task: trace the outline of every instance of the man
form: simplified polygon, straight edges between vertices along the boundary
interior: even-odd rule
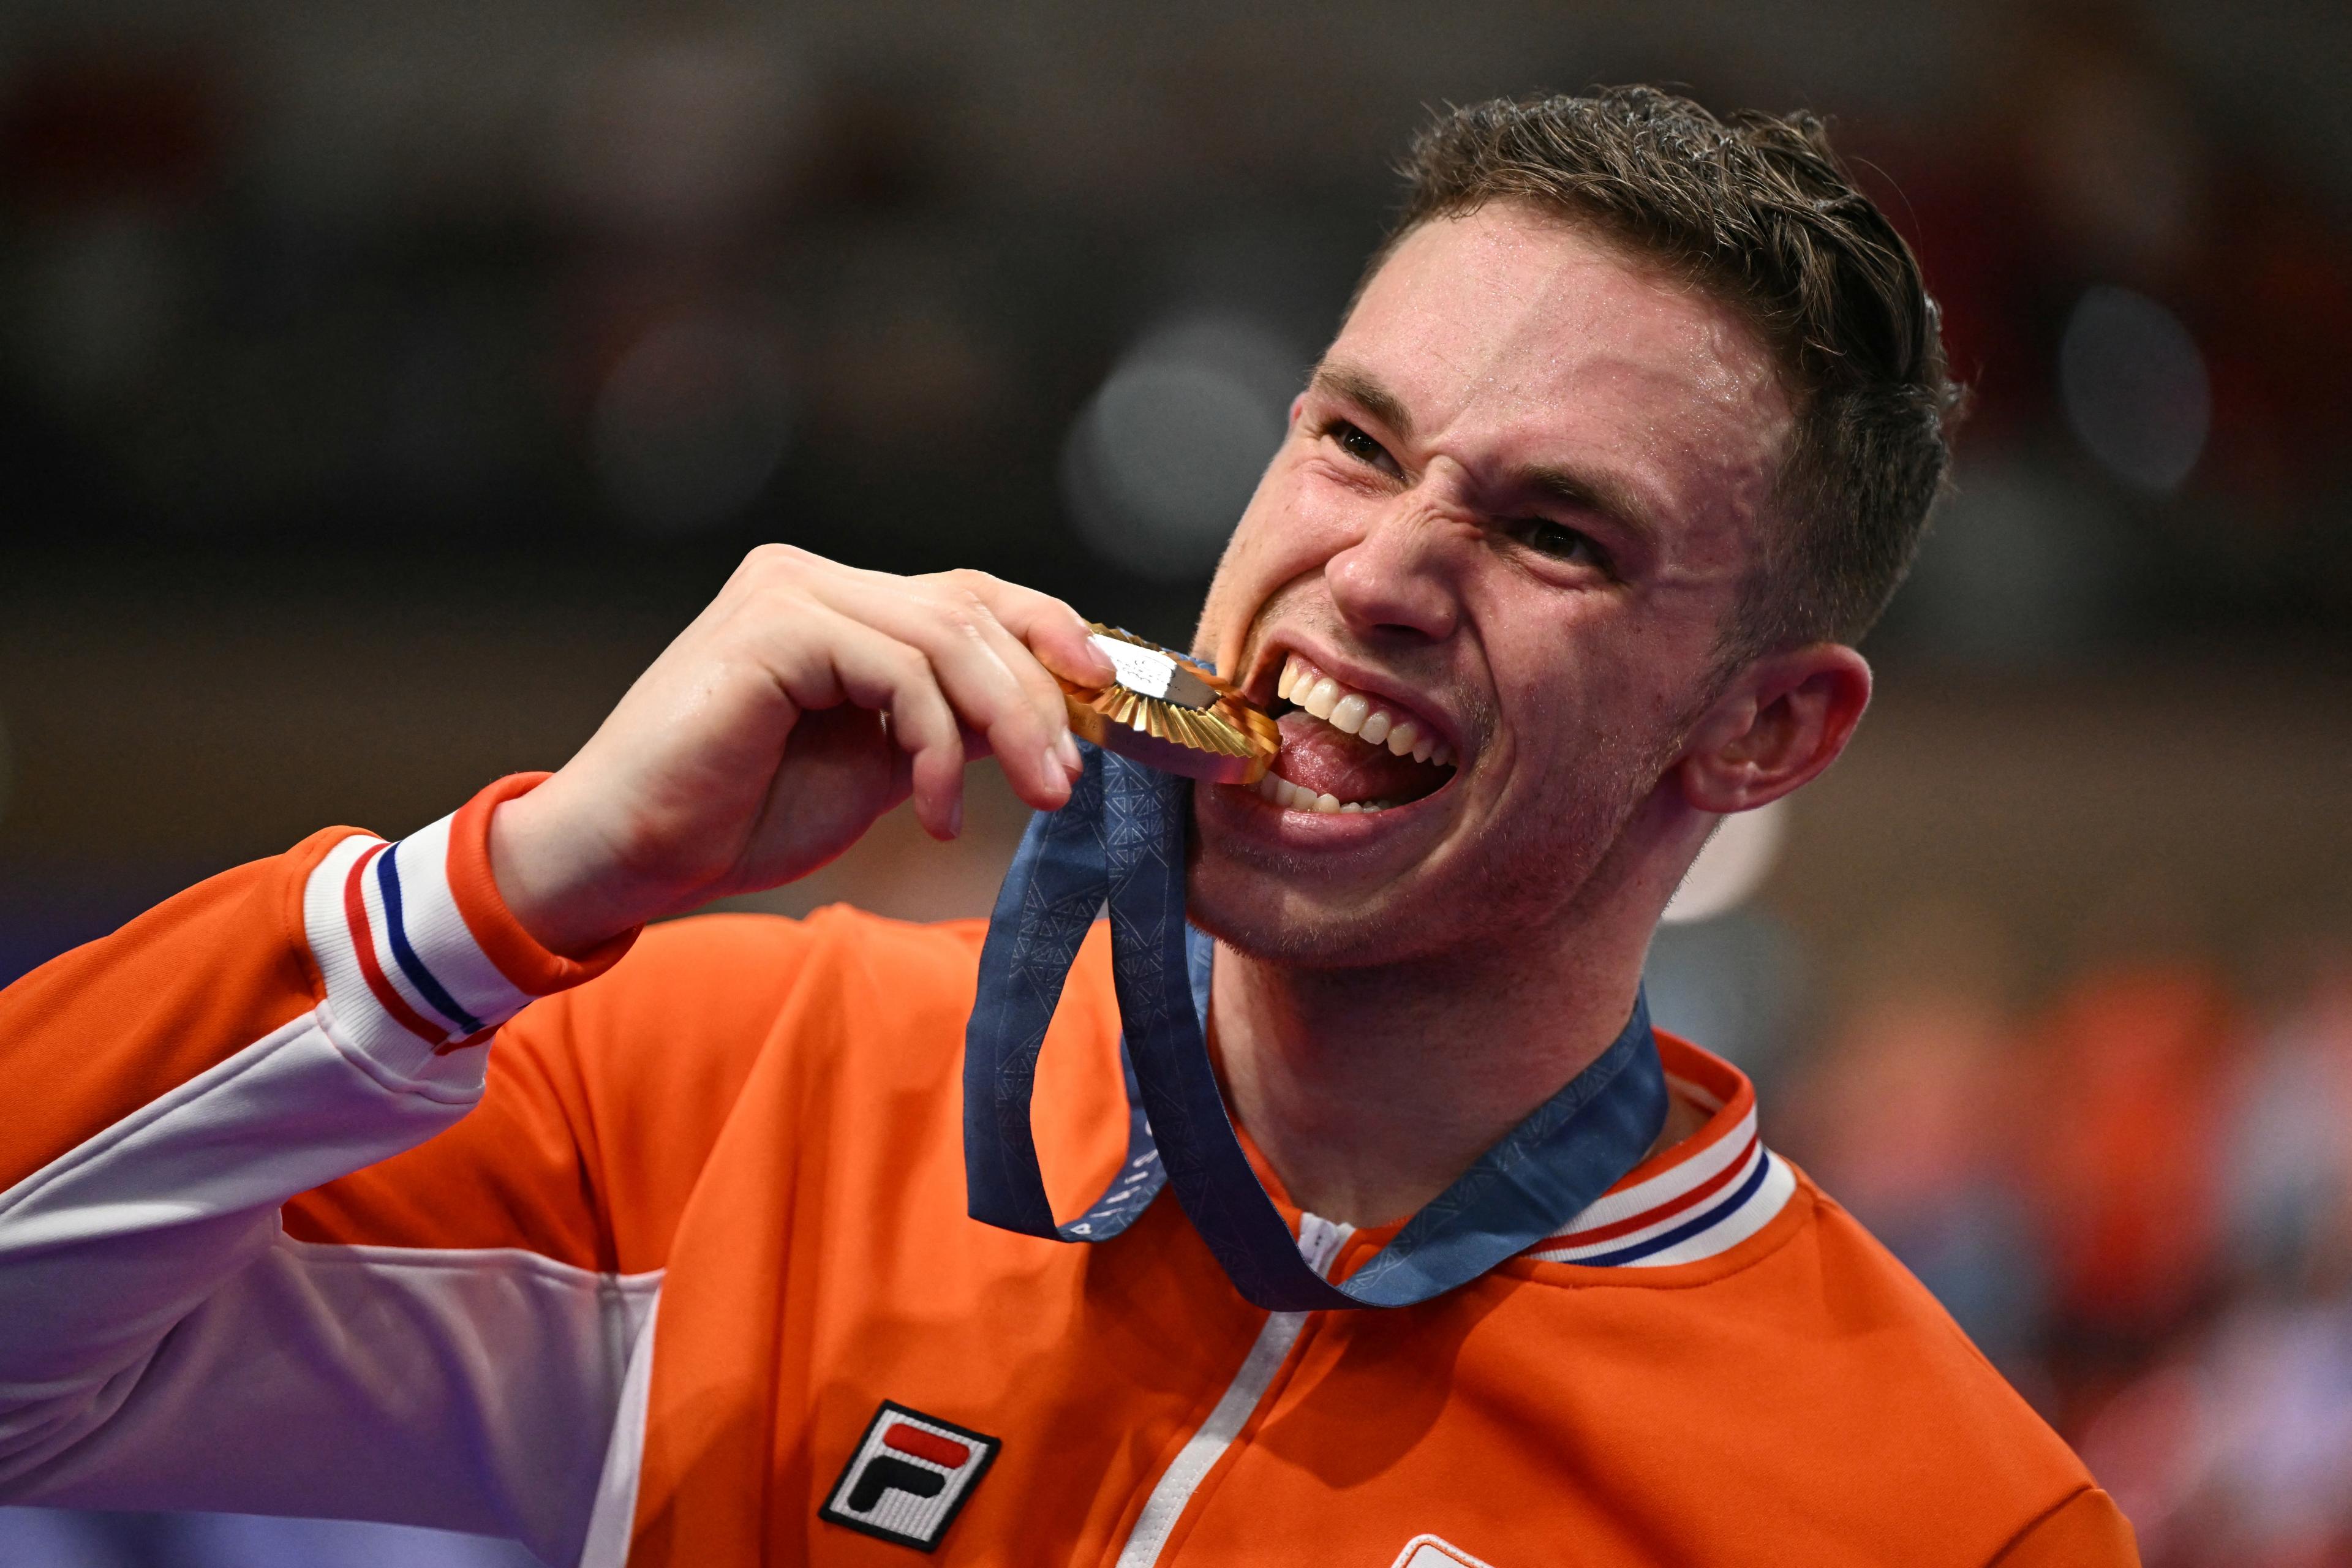
[[[1184,1209],[1157,1202],[1114,1241],[1064,1247],[967,1218],[961,1061],[982,931],[859,916],[643,923],[817,867],[904,798],[936,836],[956,832],[962,767],[985,750],[1035,807],[1063,806],[1081,772],[1056,683],[1109,677],[1069,606],[982,575],[899,579],[759,550],[559,773],[504,781],[397,847],[342,829],[209,882],[12,987],[0,1009],[14,1110],[0,1154],[0,1495],[12,1500],[353,1514],[518,1535],[552,1563],[898,1563],[909,1548],[996,1563],[2129,1563],[2130,1531],[2090,1479],[1895,1262],[1755,1135],[1753,1094],[1736,1070],[1676,1040],[1660,1043],[1673,1096],[1604,1195],[1418,1306],[1266,1313],[1238,1294]],[[1638,973],[1656,916],[1716,822],[1796,790],[1835,760],[1869,696],[1857,639],[1899,579],[1943,471],[1950,390],[1916,266],[1805,121],[1734,120],[1631,89],[1450,113],[1416,145],[1411,201],[1307,387],[1212,584],[1196,646],[1260,700],[1285,704],[1278,784],[1194,792],[1188,913],[1217,940],[1207,1019],[1226,1105],[1308,1266],[1344,1285],[1417,1213],[1484,1201],[1462,1183],[1639,1029]],[[1034,1131],[1064,1215],[1130,1157],[1118,1002],[1099,936],[1081,953],[1045,1050]]]

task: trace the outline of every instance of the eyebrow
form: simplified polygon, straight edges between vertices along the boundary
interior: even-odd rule
[[[1612,475],[1556,465],[1538,465],[1511,470],[1502,477],[1501,489],[1527,494],[1564,506],[1600,513],[1622,526],[1644,547],[1654,547],[1661,534],[1652,510],[1632,487]],[[1310,379],[1310,387],[1355,405],[1406,440],[1412,439],[1412,419],[1400,398],[1367,371],[1352,364],[1327,362],[1318,364]]]
[[[1413,420],[1401,399],[1370,373],[1355,366],[1326,361],[1317,365],[1310,379],[1310,387],[1353,403],[1394,431],[1400,438],[1411,440]]]
[[[1618,523],[1646,547],[1654,547],[1660,532],[1650,508],[1632,487],[1608,473],[1577,470],[1552,465],[1539,465],[1510,471],[1503,480],[1506,489],[1527,492],[1564,506],[1596,511]]]

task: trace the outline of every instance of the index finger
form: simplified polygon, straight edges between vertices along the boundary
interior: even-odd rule
[[[984,603],[1000,625],[1024,644],[1049,671],[1077,685],[1093,688],[1110,684],[1116,672],[1108,658],[1091,641],[1087,623],[1075,609],[1056,597],[976,571],[953,573],[959,584]]]

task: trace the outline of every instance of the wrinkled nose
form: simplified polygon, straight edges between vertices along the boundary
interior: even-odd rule
[[[1458,619],[1459,604],[1453,557],[1456,549],[1454,524],[1424,505],[1406,504],[1370,526],[1357,542],[1328,558],[1324,572],[1334,605],[1354,633],[1367,640],[1442,641],[1452,634]]]

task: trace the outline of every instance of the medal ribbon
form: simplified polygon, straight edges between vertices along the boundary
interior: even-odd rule
[[[1495,1145],[1349,1279],[1334,1285],[1308,1268],[1287,1226],[1247,1162],[1216,1083],[1204,1038],[1213,942],[1184,921],[1184,835],[1190,819],[1190,782],[1085,745],[1086,769],[1063,809],[1033,817],[1000,892],[981,956],[978,994],[967,1030],[964,1138],[970,1215],[1003,1229],[1065,1242],[1102,1242],[1126,1230],[1170,1181],[1192,1224],[1245,1299],[1271,1311],[1402,1306],[1424,1301],[1470,1280],[1563,1227],[1643,1159],[1663,1127],[1667,1101],[1662,1066],[1642,996],[1623,1030],[1602,1054]],[[1030,1120],[1036,1067],[1048,1025],[1081,942],[1107,900],[1130,1117],[1128,1159],[1107,1189],[1075,1222],[1056,1223],[1045,1189]]]

